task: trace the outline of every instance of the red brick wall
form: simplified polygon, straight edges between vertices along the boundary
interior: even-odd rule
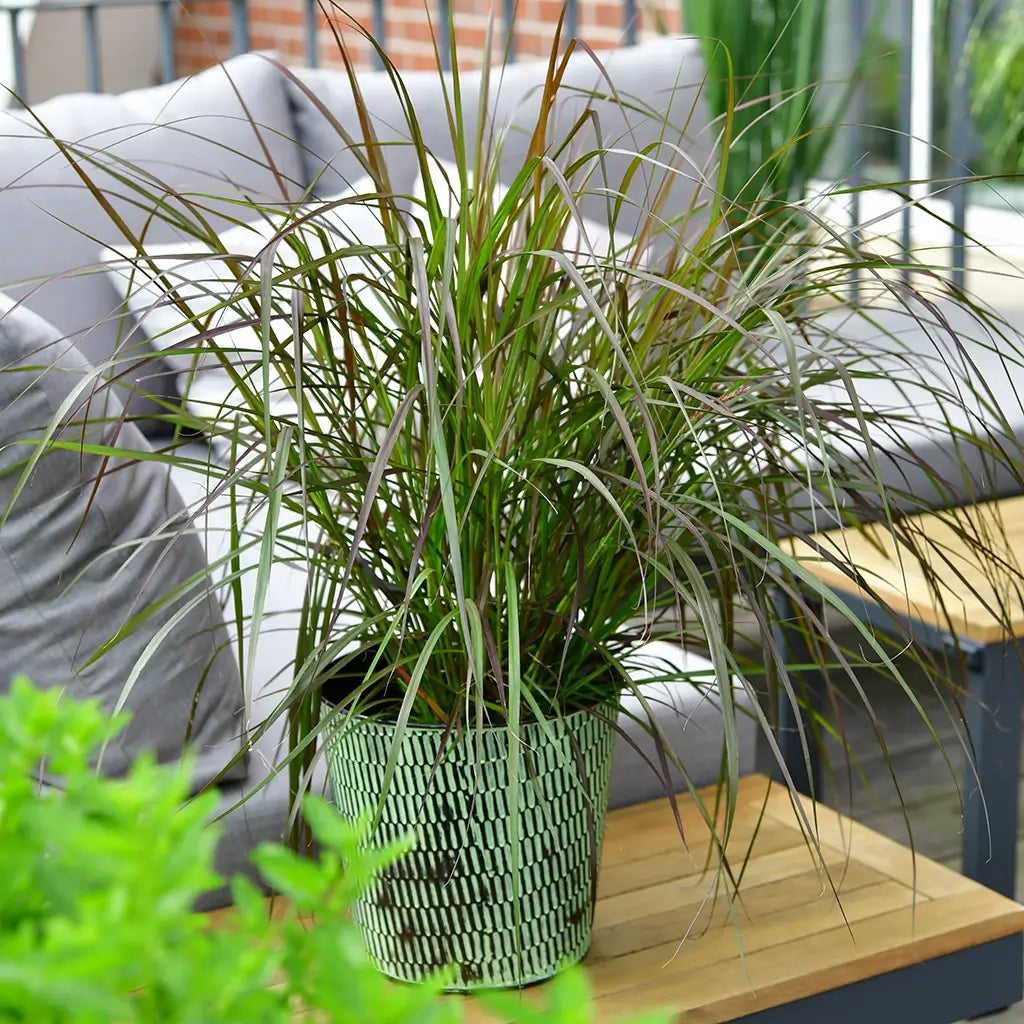
[[[228,0],[186,0],[178,21],[176,51],[179,73],[184,74],[199,70],[231,54],[230,6]],[[252,49],[276,49],[289,64],[306,64],[305,5],[298,0],[251,0],[248,7],[250,43]],[[430,69],[437,65],[425,0],[385,0],[385,48],[395,65],[404,69]],[[371,47],[353,26],[353,19],[369,30],[373,27],[371,0],[354,0],[331,10],[329,19],[321,10],[318,14],[318,46],[321,65],[339,65],[339,47],[330,25],[341,35],[358,67],[369,67],[372,60]],[[519,57],[547,56],[562,5],[560,0],[517,0],[516,46]],[[578,35],[595,48],[619,45],[624,41],[623,6],[618,0],[578,0]],[[456,41],[460,67],[480,66],[491,0],[451,0],[456,28]],[[679,32],[679,0],[638,0],[638,37],[654,35],[659,17],[670,31]],[[504,30],[500,14],[504,7],[498,2],[495,32],[499,59]],[[429,3],[436,30],[436,0]]]

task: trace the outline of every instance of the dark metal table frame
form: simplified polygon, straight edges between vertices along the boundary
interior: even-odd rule
[[[962,874],[1012,899],[1015,895],[1015,880],[1020,764],[1022,693],[1024,689],[1024,667],[1018,641],[983,644],[959,638],[915,619],[907,624],[913,637],[931,650],[961,651],[968,673],[966,716],[976,758],[965,765]],[[798,790],[818,800],[823,792],[820,751],[808,710],[821,708],[825,686],[819,671],[805,670],[793,674],[793,691],[807,703],[798,707],[780,693],[779,747],[785,764]],[[788,664],[813,664],[809,649],[792,597],[778,588],[776,592],[782,646]],[[893,630],[892,615],[864,597],[837,591],[864,621],[882,629]],[[803,728],[806,749],[797,724],[798,715]]]
[[[908,1024],[926,1021],[930,1024],[949,1024],[998,1011],[1020,1000],[1024,983],[1024,937],[1018,934],[973,946],[789,1003],[736,1018],[733,1024],[824,1024]]]

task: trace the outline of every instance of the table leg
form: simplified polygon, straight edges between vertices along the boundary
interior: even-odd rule
[[[793,701],[783,689],[779,694],[778,742],[783,761],[797,790],[804,794],[820,800],[823,792],[820,747],[807,708],[820,712],[823,696],[823,681],[819,670],[790,671],[789,678],[795,696],[804,698],[805,706]],[[812,661],[809,645],[791,594],[777,586],[774,591],[777,626],[776,637],[786,665],[800,664],[810,665]],[[781,767],[775,766],[775,779],[784,781]]]
[[[963,874],[1011,898],[1015,895],[1015,879],[1020,763],[1022,691],[1024,687],[1024,666],[1016,643],[989,644],[970,661],[967,721],[976,756],[976,767],[967,764],[964,789]]]

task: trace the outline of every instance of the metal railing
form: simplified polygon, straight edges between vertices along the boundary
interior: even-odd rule
[[[22,30],[26,20],[43,11],[81,12],[86,86],[90,91],[102,91],[104,83],[98,17],[101,11],[128,7],[156,9],[158,20],[158,76],[165,82],[176,78],[175,45],[176,15],[182,0],[0,0],[0,18],[9,20],[11,78],[15,95],[26,95],[26,48]],[[963,284],[966,268],[964,234],[969,168],[975,155],[975,138],[970,119],[970,82],[963,61],[975,0],[957,0],[951,6],[948,47],[950,56],[948,108],[951,128],[945,149],[952,175],[943,182],[942,193],[952,201],[952,267],[955,283]],[[931,90],[931,66],[922,68],[921,61],[934,61],[934,55],[911,45],[923,17],[931,17],[933,0],[896,0],[902,34],[900,117],[897,127],[900,141],[899,172],[901,182],[912,183],[922,153],[931,147],[930,125],[921,125],[920,109],[931,112],[931,96],[921,96],[921,89]],[[854,169],[847,179],[856,184],[865,155],[863,151],[864,88],[856,91],[841,135],[845,166]],[[877,8],[869,0],[809,0],[844,7],[848,25],[838,27],[850,39],[850,53],[860,52],[866,39],[872,11]],[[248,0],[228,0],[231,52],[238,54],[250,50],[250,17]],[[322,0],[301,0],[305,30],[305,61],[312,68],[319,63],[318,36]],[[622,0],[621,36],[627,46],[637,42],[638,0]],[[386,0],[369,0],[374,37],[386,51],[390,41],[387,34]],[[505,36],[502,42],[511,60],[517,56],[513,14],[517,0],[501,0]],[[566,0],[565,28],[568,38],[578,34],[581,0]],[[905,252],[911,245],[911,209],[909,205],[902,210],[901,236]],[[437,49],[442,67],[448,69],[452,58],[447,33],[441,32]],[[430,0],[436,5],[435,24],[448,24],[451,0]],[[854,231],[861,220],[859,194],[851,195],[851,222]],[[912,198],[922,199],[928,186],[923,182],[906,186]],[[190,5],[200,7],[205,0],[190,0]]]
[[[0,0],[0,18],[6,16],[9,24],[13,91],[20,96],[26,95],[25,50],[22,30],[24,20],[39,13],[81,11],[87,87],[90,91],[102,91],[103,83],[98,26],[99,11],[113,8],[140,7],[157,8],[160,20],[160,77],[165,83],[176,78],[175,49],[175,10],[184,6],[180,0],[42,0],[38,4],[28,0]],[[228,0],[231,54],[240,54],[250,50],[250,21],[248,0]],[[322,0],[301,0],[304,16],[307,66],[315,67],[319,64],[318,25]],[[388,45],[386,0],[370,0],[373,36],[385,50]],[[622,0],[622,39],[627,46],[636,43],[638,18],[637,0]],[[514,29],[516,0],[502,0],[502,21],[506,34],[503,41],[511,60],[516,58],[515,34]],[[570,38],[578,34],[580,0],[566,0],[565,31]],[[442,68],[449,70],[451,61],[450,42],[446,33],[439,33],[438,46]],[[436,24],[448,24],[451,0],[436,0]],[[197,7],[204,0],[190,0]]]

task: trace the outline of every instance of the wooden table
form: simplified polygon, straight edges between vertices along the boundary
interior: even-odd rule
[[[932,649],[960,650],[968,673],[967,722],[976,756],[964,775],[963,873],[1006,895],[1014,896],[1024,667],[1019,641],[1024,637],[1024,497],[1013,497],[958,509],[907,517],[896,523],[897,537],[881,525],[826,531],[813,536],[810,543],[789,541],[789,547],[809,572],[843,598],[861,619],[890,631],[896,624]],[[806,750],[792,714],[780,737],[784,758],[799,789],[821,795],[820,767],[814,743]],[[810,663],[805,634],[793,627],[784,638],[794,663]],[[803,690],[812,705],[821,699],[821,676],[800,672]],[[855,581],[839,564],[854,568],[861,578]],[[799,621],[790,601],[786,621]]]
[[[738,867],[750,850],[732,921],[725,894],[712,891],[715,874],[702,871],[710,837],[692,799],[681,797],[680,804],[689,851],[682,844],[669,805],[664,799],[610,813],[601,867],[593,947],[585,961],[603,1021],[646,1009],[671,1008],[680,1022],[699,1024],[736,1020],[770,1024],[944,1024],[1007,1006],[1022,997],[1024,907],[918,855],[915,861],[906,849],[802,797],[802,808],[816,830],[818,847],[809,846],[787,789],[758,775],[741,780],[736,821],[728,848]],[[466,1018],[472,1023],[495,1020],[471,1007]],[[835,899],[823,863],[840,897]]]

